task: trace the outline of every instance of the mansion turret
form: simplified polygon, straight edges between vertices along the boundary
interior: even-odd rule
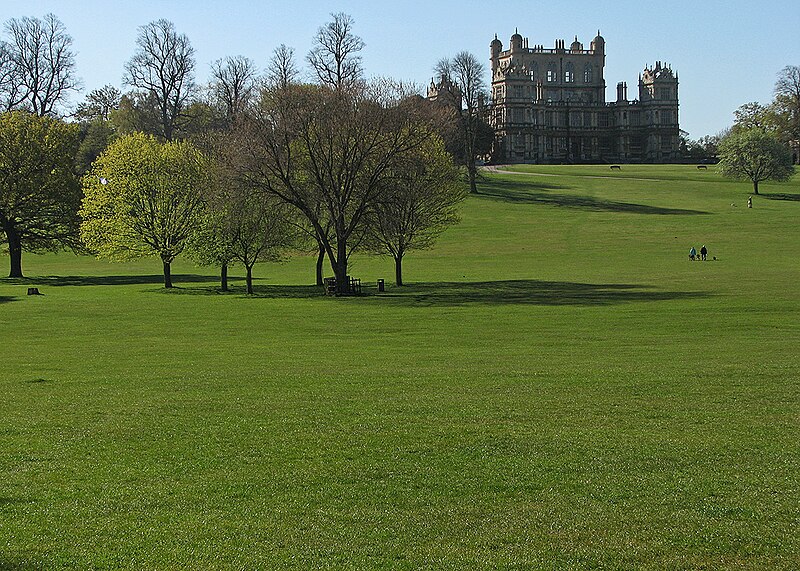
[[[490,123],[495,131],[494,160],[502,162],[565,163],[578,162],[669,162],[679,158],[678,79],[669,66],[658,61],[653,68],[646,67],[639,78],[637,99],[629,99],[627,82],[618,82],[615,101],[606,103],[605,60],[605,42],[599,31],[587,50],[576,38],[568,48],[563,40],[557,40],[553,49],[539,45],[529,46],[528,40],[516,32],[510,39],[510,49],[504,50],[502,42],[496,38],[490,44],[492,78]]]

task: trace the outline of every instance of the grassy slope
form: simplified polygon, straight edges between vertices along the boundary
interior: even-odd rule
[[[689,167],[625,167],[611,178],[602,167],[519,167],[547,175],[493,175],[465,206],[463,224],[447,232],[435,250],[409,256],[405,274],[412,286],[358,299],[324,299],[305,286],[313,269],[309,259],[258,268],[258,296],[215,294],[213,272],[186,265],[174,268],[179,291],[160,290],[157,261],[117,266],[63,255],[24,258],[27,282],[0,281],[0,392],[0,569],[57,568],[568,568],[795,568],[799,566],[800,392],[798,265],[800,182],[764,187],[752,210],[745,209],[747,187]],[[363,257],[351,272],[369,282],[392,275],[391,263]],[[717,261],[689,263],[687,250],[704,242]],[[27,285],[40,285],[44,297],[23,297]]]

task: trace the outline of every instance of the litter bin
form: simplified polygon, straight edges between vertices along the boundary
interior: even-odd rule
[[[378,279],[377,282],[378,292],[384,292],[385,290],[385,286],[384,279]]]

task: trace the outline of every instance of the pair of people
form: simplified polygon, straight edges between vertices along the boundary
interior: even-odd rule
[[[689,252],[689,259],[693,261],[697,259],[700,259],[704,261],[707,259],[707,255],[708,251],[705,245],[703,245],[700,250],[699,257],[697,250],[692,246]]]

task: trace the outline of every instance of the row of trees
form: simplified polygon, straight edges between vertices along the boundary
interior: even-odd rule
[[[163,19],[140,28],[136,52],[126,66],[126,95],[111,87],[93,91],[76,111],[77,126],[51,117],[62,95],[50,100],[48,110],[36,115],[29,99],[8,99],[2,125],[2,171],[19,187],[25,176],[26,160],[37,162],[41,180],[25,180],[25,189],[0,186],[0,215],[12,258],[11,276],[22,276],[21,251],[61,247],[84,248],[113,260],[156,254],[162,259],[166,287],[172,287],[170,265],[184,251],[200,262],[219,265],[224,289],[228,264],[239,262],[246,268],[248,291],[252,291],[252,267],[257,261],[281,259],[289,250],[317,249],[317,282],[321,284],[324,259],[329,259],[339,294],[349,291],[348,262],[354,250],[387,253],[395,259],[397,284],[402,285],[402,258],[411,249],[430,247],[438,234],[457,220],[457,205],[466,195],[442,136],[464,127],[460,108],[430,104],[412,90],[387,80],[370,83],[364,80],[359,53],[365,44],[352,31],[352,18],[338,13],[318,33],[307,59],[316,81],[303,84],[291,48],[277,48],[264,76],[259,76],[253,62],[245,57],[225,58],[212,65],[212,81],[202,89],[195,84],[192,44]],[[71,42],[55,17],[44,19],[55,24],[67,49]],[[83,199],[78,185],[74,170],[83,175]]]

